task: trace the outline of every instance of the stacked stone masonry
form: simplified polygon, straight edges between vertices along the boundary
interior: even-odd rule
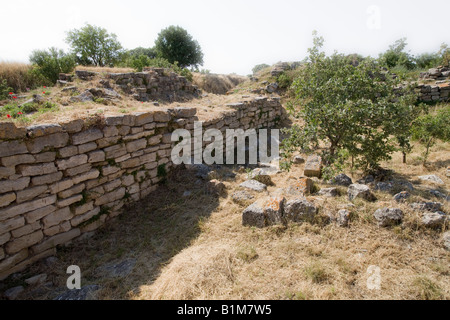
[[[164,68],[144,68],[143,72],[129,73],[106,73],[101,82],[105,88],[118,88],[138,101],[162,100],[169,101],[177,101],[198,96],[201,92],[198,87],[189,82],[186,78]],[[77,70],[76,75],[78,79],[87,81],[92,79],[97,76],[103,77],[98,73],[89,71]],[[67,79],[67,74],[61,74],[59,79]]]
[[[7,122],[0,123],[0,280],[42,258],[55,254],[56,247],[70,242],[97,229],[107,221],[121,213],[121,208],[128,202],[143,199],[159,186],[158,168],[163,166],[167,173],[172,166],[170,154],[173,146],[170,133],[179,128],[192,131],[197,120],[195,108],[160,109],[156,111],[116,116],[106,116],[100,125],[90,128],[82,119],[67,123],[38,125],[18,129],[13,123]],[[203,124],[203,131],[215,127],[223,132],[227,129],[273,128],[285,115],[279,99],[257,98],[251,101],[229,105],[230,110]]]

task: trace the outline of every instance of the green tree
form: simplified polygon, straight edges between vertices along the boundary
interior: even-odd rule
[[[124,51],[115,34],[109,33],[106,29],[88,24],[80,29],[75,29],[67,32],[66,42],[70,45],[73,52],[77,57],[79,63],[87,65],[106,66],[112,66],[122,60]]]
[[[152,48],[137,47],[126,52],[129,57],[138,57],[142,55],[149,57],[151,59],[153,59],[157,57],[156,49]]]
[[[181,68],[191,67],[198,68],[199,65],[203,65],[203,54],[200,46],[198,42],[192,38],[185,29],[178,26],[170,26],[160,32],[155,42],[155,49],[158,56],[167,60],[174,65],[176,61]]]
[[[440,49],[438,53],[441,57],[441,63],[445,66],[450,66],[450,49],[446,43],[442,43],[440,47]]]
[[[59,73],[67,73],[72,72],[76,64],[74,55],[64,53],[64,51],[53,47],[46,50],[34,50],[31,54],[29,60],[34,66],[33,72],[37,74],[42,76],[47,79],[52,83],[56,83],[59,77]]]
[[[292,87],[295,91],[297,105],[301,105],[300,111],[295,110],[292,106],[290,111],[297,117],[302,117],[306,125],[302,128],[296,126],[287,131],[290,135],[282,144],[285,159],[289,159],[293,152],[299,148],[310,152],[319,146],[325,146],[322,152],[328,175],[334,174],[333,168],[339,169],[346,157],[351,156],[359,167],[366,171],[377,168],[380,161],[389,159],[391,154],[396,148],[397,140],[393,137],[399,130],[398,121],[413,109],[411,105],[415,98],[414,94],[406,90],[401,95],[393,88],[399,83],[391,77],[387,77],[381,72],[382,68],[375,60],[367,58],[360,62],[357,66],[349,63],[344,55],[336,53],[328,57],[321,50],[323,39],[314,33],[314,47],[308,50],[309,54],[308,63],[300,71],[299,77],[295,80]],[[284,168],[290,168],[290,161],[285,161]]]
[[[403,67],[409,70],[415,69],[415,65],[413,57],[409,53],[405,51],[407,45],[406,38],[401,38],[391,45],[388,50],[384,53],[380,55],[380,61],[384,64],[389,68],[399,67]]]
[[[428,69],[437,66],[441,63],[441,56],[437,53],[423,53],[416,57],[415,60],[417,67],[423,69]]]
[[[450,106],[446,106],[435,114],[428,113],[423,115],[419,117],[413,122],[411,132],[412,130],[412,139],[419,142],[425,146],[425,150],[422,157],[423,161],[423,165],[425,165],[429,155],[431,147],[435,145],[437,139],[447,142],[450,141]]]

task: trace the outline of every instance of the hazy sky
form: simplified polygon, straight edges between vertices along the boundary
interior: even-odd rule
[[[359,53],[366,55],[376,56],[396,40],[407,36],[408,48],[412,54],[437,51],[443,41],[450,45],[450,0],[431,0],[427,1],[405,0],[346,0],[299,1],[289,0],[161,0],[157,1],[149,0],[77,0],[73,1],[57,0],[24,0],[2,1],[0,9],[0,37],[2,41],[0,49],[0,60],[27,62],[32,49],[44,49],[53,46],[67,50],[69,46],[64,42],[66,30],[82,27],[86,23],[103,27],[116,34],[124,47],[130,49],[140,46],[152,47],[160,30],[171,25],[178,25],[186,29],[201,45],[204,55],[204,68],[216,73],[228,73],[249,74],[255,65],[261,63],[273,64],[279,61],[295,61],[303,59],[312,43],[312,31],[317,30],[325,39],[325,49],[329,54],[336,50],[343,53]]]

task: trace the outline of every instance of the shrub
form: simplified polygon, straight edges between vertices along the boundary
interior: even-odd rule
[[[8,86],[7,81],[3,79],[0,79],[0,100],[3,100],[8,98],[10,92],[14,90],[12,88]]]
[[[380,65],[373,59],[366,59],[357,66],[349,64],[345,56],[336,53],[327,57],[320,49],[323,44],[323,38],[315,37],[313,49],[309,49],[309,62],[300,71],[299,76],[294,82],[292,86],[296,96],[295,101],[303,106],[299,112],[291,108],[297,117],[302,117],[306,123],[304,128],[295,126],[288,130],[290,137],[283,141],[284,158],[289,158],[292,152],[300,148],[306,151],[312,151],[322,144],[326,146],[322,154],[326,167],[333,167],[342,162],[346,155],[351,156],[355,161],[357,166],[366,171],[377,168],[380,161],[390,159],[390,154],[396,149],[393,137],[399,130],[396,125],[400,119],[413,110],[416,97],[414,93],[406,90],[399,97],[394,88],[399,82],[390,77],[386,77],[382,74]],[[287,169],[291,166],[286,162],[282,165]],[[333,174],[331,170],[326,170],[329,175]]]
[[[54,84],[59,79],[59,73],[67,73],[72,72],[76,64],[74,56],[69,54],[65,54],[63,50],[59,50],[53,47],[48,50],[37,50],[33,51],[30,57],[30,61],[34,66],[33,71],[37,77],[41,76],[49,81]]]
[[[393,68],[397,66],[402,66],[409,70],[415,69],[415,63],[413,57],[409,53],[404,51],[407,45],[406,38],[401,38],[392,45],[389,48],[386,52],[380,55],[380,62],[385,65],[389,68]]]
[[[168,60],[161,58],[156,58],[152,59],[145,55],[141,55],[137,57],[131,57],[127,62],[127,66],[131,67],[135,69],[140,72],[142,71],[144,67],[148,67],[165,68],[170,69],[180,75],[185,76],[188,80],[192,82],[193,76],[191,72],[186,68],[180,68],[177,63],[171,64]]]
[[[435,144],[437,139],[439,139],[445,142],[450,141],[450,106],[446,106],[435,114],[425,114],[419,117],[413,122],[411,130],[412,132],[412,139],[419,142],[425,146],[425,150],[422,158],[424,166],[425,165],[429,155],[431,147]]]

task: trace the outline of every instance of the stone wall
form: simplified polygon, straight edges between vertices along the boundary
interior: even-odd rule
[[[444,82],[446,83],[430,84],[421,84],[417,87],[420,91],[419,100],[425,102],[445,101],[449,101],[450,87],[450,83],[448,82]]]
[[[128,202],[143,199],[156,189],[164,173],[169,171],[172,166],[170,155],[173,146],[170,133],[179,127],[193,131],[193,122],[197,120],[196,108],[160,109],[150,112],[99,118],[93,126],[91,121],[76,120],[68,123],[39,125],[19,129],[11,122],[0,123],[0,280],[42,258],[55,254],[56,247],[90,234],[106,222],[121,213],[121,208]],[[229,105],[229,111],[203,123],[203,129],[216,128],[224,132],[228,128],[273,128],[285,115],[279,99],[258,98],[251,101]]]
[[[128,73],[110,73],[102,74],[89,71],[77,70],[75,73],[78,79],[85,81],[93,80],[96,76],[102,78],[101,83],[105,88],[121,89],[125,93],[131,96],[138,101],[162,100],[167,101],[177,101],[189,99],[199,96],[201,91],[184,77],[176,73],[164,68],[144,68],[144,72]],[[68,79],[68,75],[61,73],[59,84],[64,86],[73,79]]]

